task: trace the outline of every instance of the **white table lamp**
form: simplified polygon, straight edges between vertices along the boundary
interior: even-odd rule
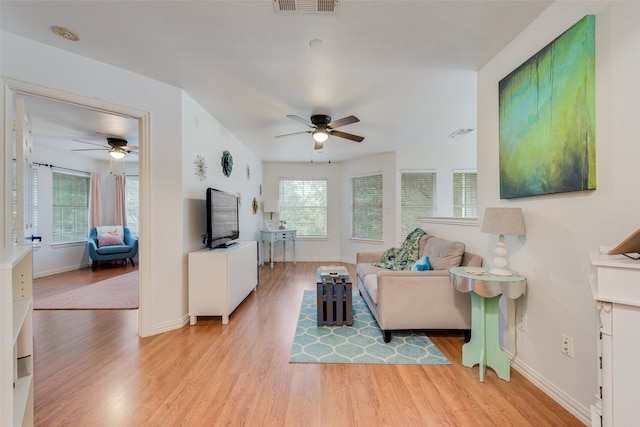
[[[500,235],[499,236],[497,247],[495,250],[494,268],[489,271],[492,274],[503,276],[509,276],[513,274],[508,268],[509,265],[504,235],[525,235],[525,226],[521,208],[486,208],[481,229],[482,232]]]
[[[273,212],[278,213],[279,211],[279,200],[275,199],[268,199],[264,201],[264,212],[269,212],[270,214],[270,220],[273,220]]]

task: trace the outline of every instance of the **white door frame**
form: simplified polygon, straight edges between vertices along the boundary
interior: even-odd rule
[[[139,171],[140,223],[139,235],[140,239],[139,264],[139,290],[138,335],[142,337],[151,335],[151,305],[150,272],[151,246],[148,238],[151,234],[149,229],[151,221],[149,216],[150,208],[150,188],[151,184],[150,175],[150,112],[111,103],[101,100],[65,92],[10,78],[3,78],[5,100],[5,133],[4,137],[6,153],[11,151],[11,126],[6,125],[12,123],[14,115],[13,94],[17,93],[29,96],[34,96],[79,106],[101,112],[132,118],[138,120]],[[10,165],[11,157],[4,162]],[[8,194],[10,194],[12,188],[7,188]]]

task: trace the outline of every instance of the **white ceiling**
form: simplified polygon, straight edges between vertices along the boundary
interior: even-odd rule
[[[341,161],[370,154],[455,143],[475,147],[475,133],[453,140],[446,137],[458,128],[476,128],[476,103],[475,72],[494,56],[552,2],[540,0],[402,1],[341,0],[336,14],[275,13],[272,0],[146,1],[4,1],[0,3],[1,26],[4,30],[181,87],[264,161]],[[74,139],[102,142],[106,136],[126,137],[131,145],[137,145],[136,123],[68,106],[41,106],[35,99],[30,102],[36,144],[75,144],[74,148],[90,148]],[[362,144],[331,136],[321,153],[314,151],[312,138],[307,134],[275,139],[277,135],[307,130],[303,124],[285,117],[290,113],[307,119],[314,113],[330,114],[335,120],[353,114],[362,121],[339,129],[366,137]],[[73,43],[52,33],[52,25],[64,26],[80,34],[81,40]],[[320,40],[319,46],[311,46],[311,40]]]

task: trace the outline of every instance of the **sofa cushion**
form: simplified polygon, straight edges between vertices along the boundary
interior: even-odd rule
[[[434,237],[430,237],[426,242],[424,250],[424,256],[428,256],[431,266],[433,270],[448,270],[461,264],[462,258],[465,251],[465,245],[461,242],[454,242]]]
[[[418,257],[419,259],[425,256],[424,251],[425,245],[426,247],[427,240],[434,237],[426,233],[420,238],[419,245],[419,250]]]
[[[97,249],[96,252],[97,253],[101,255],[107,255],[125,253],[131,251],[131,247],[130,247],[126,245],[113,245],[109,246],[104,246]]]
[[[96,227],[96,232],[98,237],[101,236],[107,235],[121,237],[119,238],[124,239],[124,233],[123,226],[119,225],[115,225],[117,226],[100,226]]]

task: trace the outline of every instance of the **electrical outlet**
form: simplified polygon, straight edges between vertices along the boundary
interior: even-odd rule
[[[572,358],[574,357],[574,353],[573,338],[563,334],[561,336],[561,352],[565,355]]]
[[[517,320],[517,328],[522,331],[525,332],[527,332],[527,315],[525,314],[519,314]]]

